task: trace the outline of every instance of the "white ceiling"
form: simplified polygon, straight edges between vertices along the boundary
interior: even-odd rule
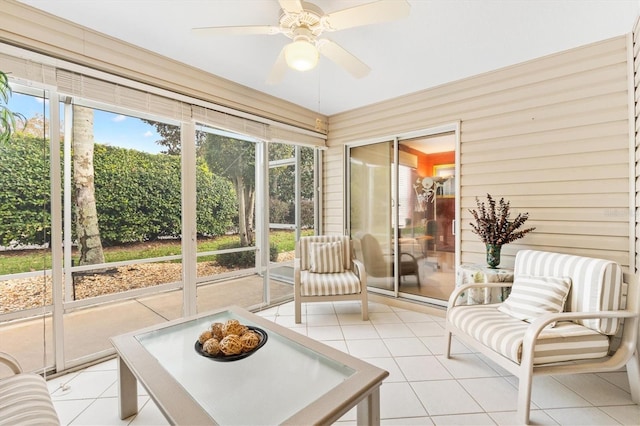
[[[214,74],[327,115],[341,112],[542,56],[631,32],[640,10],[640,0],[410,0],[411,12],[409,17],[398,21],[354,28],[331,33],[327,36],[370,66],[372,70],[367,77],[357,80],[325,58],[321,58],[318,68],[304,73],[288,70],[282,83],[268,86],[265,81],[278,54],[289,39],[282,35],[213,36],[205,38],[191,34],[192,27],[240,25],[277,25],[280,10],[277,0],[18,0],[24,3],[79,24],[207,71]],[[311,0],[326,13],[365,3],[373,0]]]

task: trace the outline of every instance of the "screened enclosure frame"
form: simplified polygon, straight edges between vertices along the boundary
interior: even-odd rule
[[[65,248],[52,251],[52,269],[32,273],[16,274],[21,277],[45,274],[51,277],[53,288],[65,291],[53,291],[53,303],[48,306],[0,315],[0,320],[5,321],[31,317],[34,313],[52,316],[54,363],[44,367],[48,370],[62,371],[108,355],[114,351],[101,352],[76,360],[64,359],[64,313],[85,307],[178,289],[183,289],[183,316],[196,313],[196,288],[204,279],[199,279],[195,270],[198,255],[195,240],[195,196],[188,196],[195,194],[195,137],[196,123],[205,123],[220,129],[247,135],[256,139],[256,183],[268,183],[268,147],[271,142],[298,144],[317,148],[325,145],[326,135],[271,121],[243,112],[191,98],[78,65],[65,62],[7,45],[0,45],[0,58],[13,86],[48,92],[50,105],[55,106],[62,104],[62,116],[67,118],[72,104],[76,104],[181,126],[182,154],[182,254],[84,266],[72,265],[70,253],[71,248],[70,167],[70,120],[64,120],[64,140],[60,138],[60,108],[50,108],[49,127],[50,148],[52,153],[50,169],[51,187],[51,246]],[[151,287],[72,301],[72,274],[106,266],[112,267],[149,262],[181,260],[183,265],[182,280]],[[258,254],[253,274],[262,275],[266,284],[269,278],[268,209],[264,208],[269,201],[264,192],[269,188],[256,184],[256,211],[267,215],[256,215],[256,243],[254,247],[236,250],[256,250]],[[269,290],[265,283],[263,305],[269,302]],[[320,197],[316,197],[315,224],[319,223],[317,216]],[[223,275],[215,278],[228,278],[232,275]]]

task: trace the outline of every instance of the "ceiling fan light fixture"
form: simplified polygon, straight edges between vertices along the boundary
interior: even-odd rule
[[[312,69],[317,65],[319,58],[319,53],[316,47],[308,41],[304,40],[296,40],[286,46],[284,53],[287,65],[291,68],[298,71],[306,71]]]

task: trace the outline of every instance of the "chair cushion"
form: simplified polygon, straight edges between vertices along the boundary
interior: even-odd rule
[[[449,321],[464,332],[479,341],[486,346],[517,363],[521,362],[523,338],[529,323],[514,318],[498,310],[496,305],[469,305],[451,308],[448,313]],[[606,356],[609,348],[609,341],[608,337],[580,324],[562,321],[553,328],[545,328],[540,334],[534,349],[534,365],[573,360],[600,358]]]
[[[351,241],[349,236],[341,235],[324,235],[320,236],[309,236],[301,237],[296,247],[296,258],[300,258],[300,270],[308,270],[310,267],[310,245],[315,243],[342,242],[343,252],[344,270],[352,269],[351,254],[352,256],[351,245]]]
[[[356,274],[351,271],[347,271],[340,273],[327,273],[319,274],[306,271],[301,271],[301,296],[324,296],[350,294],[356,294],[361,292],[360,281]]]
[[[567,277],[545,277],[519,276],[514,280],[509,297],[498,308],[498,310],[517,319],[530,322],[542,315],[546,313],[555,313],[562,312],[571,284],[571,279]],[[553,327],[555,323],[549,325]]]
[[[59,425],[60,423],[49,393],[46,383],[42,377],[36,374],[28,373],[22,373],[0,380],[0,425]]]
[[[319,243],[310,243],[310,266],[309,271],[313,273],[318,273],[322,274],[329,273],[339,273],[344,272],[343,249],[342,244],[339,240],[335,242]]]
[[[621,267],[616,263],[608,260],[534,250],[520,250],[516,255],[514,270],[515,278],[521,275],[542,276],[571,277],[572,283],[572,288],[566,303],[565,311],[576,312],[589,312],[612,311],[619,310],[622,292],[622,281],[623,275]],[[616,319],[586,319],[576,321],[599,332],[611,335],[616,334],[620,321]]]

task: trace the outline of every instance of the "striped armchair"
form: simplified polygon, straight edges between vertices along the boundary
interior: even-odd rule
[[[360,300],[362,304],[361,310],[363,320],[368,320],[367,283],[367,276],[363,264],[354,258],[350,237],[337,236],[315,236],[301,237],[296,246],[296,253],[294,261],[294,287],[295,319],[296,323],[301,323],[301,303],[344,300]]]
[[[59,419],[52,402],[47,385],[42,376],[34,373],[24,373],[17,360],[8,354],[0,352],[0,363],[10,368],[14,374],[8,377],[0,379],[0,426],[29,425],[60,425]]]
[[[633,401],[640,403],[640,368],[637,347],[640,295],[635,277],[631,277],[629,284],[624,284],[622,271],[618,264],[607,260],[532,250],[522,250],[517,253],[514,270],[514,281],[510,295],[505,302],[485,305],[456,305],[459,294],[473,287],[505,287],[511,283],[471,284],[457,288],[449,298],[445,330],[445,357],[450,358],[451,339],[454,334],[464,343],[477,350],[519,378],[518,423],[528,424],[529,418],[532,380],[535,375],[565,374],[613,371],[626,365]]]

